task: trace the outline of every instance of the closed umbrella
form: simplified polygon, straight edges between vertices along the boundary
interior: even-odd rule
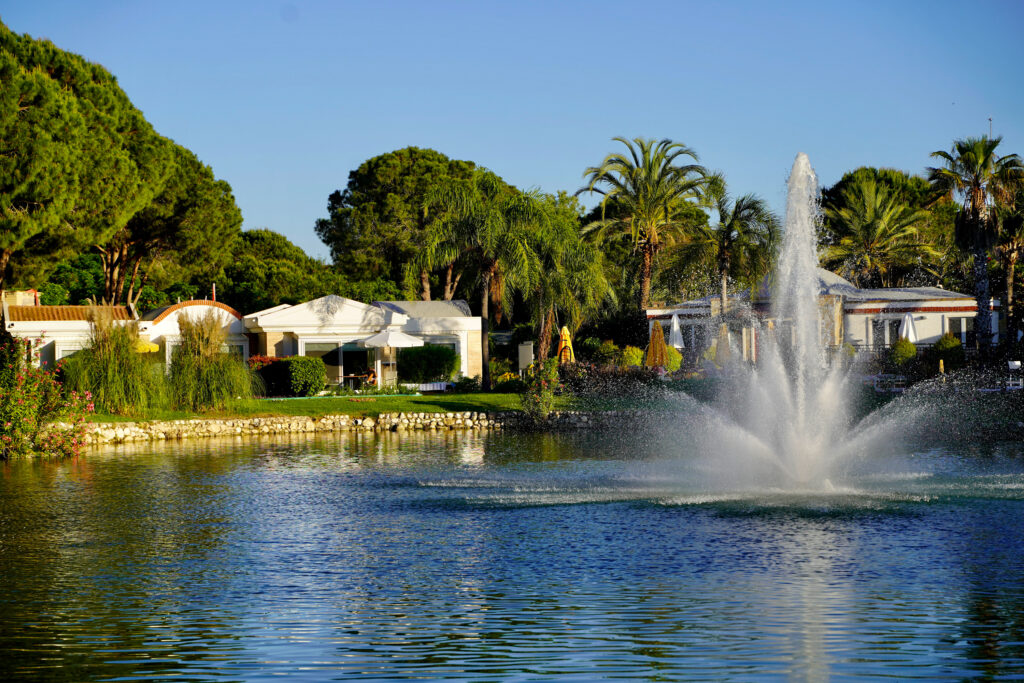
[[[681,330],[679,318],[678,314],[673,314],[671,320],[671,325],[669,339],[669,345],[677,349],[681,349],[685,348],[683,337]]]
[[[571,335],[567,327],[563,326],[561,329],[557,352],[558,364],[575,363],[576,361],[572,345]]]
[[[899,337],[914,343],[918,343],[918,338],[912,314],[906,313],[903,318],[899,328]]]
[[[664,333],[660,324],[656,320],[652,326],[650,339],[645,358],[645,365],[649,367],[665,367],[667,364],[667,348],[665,342]]]

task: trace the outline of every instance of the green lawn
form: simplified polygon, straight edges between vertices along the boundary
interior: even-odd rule
[[[519,394],[481,393],[466,394],[441,394],[417,396],[379,396],[357,397],[348,396],[281,399],[263,399],[242,403],[225,410],[198,413],[190,411],[166,410],[156,410],[133,416],[121,416],[99,413],[89,416],[92,422],[110,422],[245,417],[280,416],[307,416],[318,417],[330,414],[345,414],[375,417],[382,413],[411,412],[493,412],[519,409]],[[570,399],[564,397],[556,407],[564,409],[568,407]]]

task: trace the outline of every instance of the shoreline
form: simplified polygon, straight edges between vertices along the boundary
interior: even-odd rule
[[[114,444],[165,441],[175,441],[221,437],[308,433],[354,432],[369,433],[394,432],[439,432],[459,430],[504,430],[508,429],[554,431],[601,428],[622,425],[625,421],[632,424],[651,415],[644,410],[616,410],[612,411],[554,411],[543,425],[537,425],[520,411],[480,412],[475,411],[382,413],[375,417],[338,414],[318,417],[292,416],[241,418],[203,418],[130,422],[88,423],[84,437],[84,444],[94,447]]]

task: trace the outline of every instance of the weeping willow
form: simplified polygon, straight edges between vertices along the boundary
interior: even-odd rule
[[[261,391],[259,380],[242,359],[224,351],[227,334],[222,322],[214,311],[210,311],[194,320],[186,316],[179,317],[180,343],[172,353],[170,373],[171,398],[176,407],[195,410],[224,407],[235,401],[250,399]]]

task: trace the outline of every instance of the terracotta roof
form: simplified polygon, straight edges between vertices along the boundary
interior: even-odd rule
[[[146,321],[151,321],[155,324],[160,322],[170,315],[170,314],[183,308],[195,306],[207,306],[221,309],[229,313],[237,319],[242,319],[243,316],[235,309],[223,303],[210,300],[188,300],[149,311],[142,315],[140,319]]]
[[[8,306],[9,318],[11,322],[50,321],[83,321],[88,320],[89,312],[91,308],[107,313],[114,320],[132,320],[133,316],[128,308],[124,306],[75,306],[68,305],[64,306]]]

